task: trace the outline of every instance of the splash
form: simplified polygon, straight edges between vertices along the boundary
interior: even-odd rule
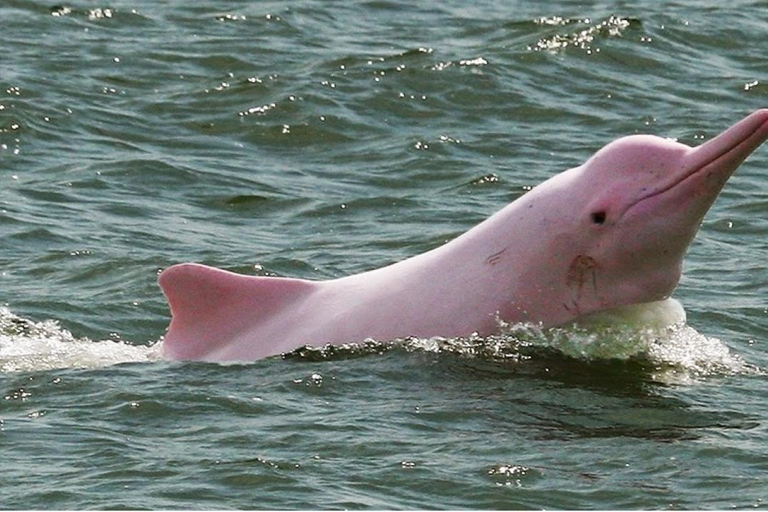
[[[522,339],[535,346],[555,349],[566,356],[586,361],[614,360],[625,361],[638,361],[652,369],[652,378],[661,382],[675,384],[695,382],[707,377],[731,375],[763,373],[760,369],[746,362],[740,355],[733,353],[723,341],[700,333],[687,323],[684,309],[676,299],[662,301],[619,308],[583,317],[572,325],[544,330],[528,325],[518,325],[506,326],[505,333],[515,339]]]
[[[501,322],[502,334],[483,337],[477,335],[461,338],[408,338],[388,343],[367,340],[363,343],[317,348],[305,347],[286,355],[316,360],[322,359],[354,357],[379,353],[398,348],[408,351],[457,354],[461,356],[514,363],[539,360],[552,356],[569,358],[588,363],[606,361],[639,361],[650,371],[652,380],[670,384],[684,384],[715,376],[763,373],[759,369],[745,362],[742,357],[734,353],[719,339],[703,335],[687,324],[685,312],[681,304],[672,298],[663,301],[620,308],[582,317],[578,323],[549,329],[530,324],[506,324]]]
[[[509,362],[515,364],[556,355],[585,362],[616,361],[639,361],[652,370],[652,379],[666,383],[690,383],[707,377],[743,374],[763,374],[762,370],[748,363],[719,339],[703,335],[686,323],[685,311],[678,301],[670,300],[621,308],[583,317],[576,324],[548,329],[529,324],[502,324],[502,334],[484,337],[474,335],[462,338],[409,338],[384,343],[369,339],[362,343],[320,347],[304,347],[284,356],[315,360],[363,357],[398,349],[413,352],[448,353],[480,359]],[[126,362],[148,362],[162,360],[159,343],[148,347],[110,340],[98,341],[76,337],[53,320],[34,322],[16,315],[0,306],[0,372],[41,371],[62,368],[97,368]]]
[[[151,347],[131,345],[120,341],[93,341],[87,338],[77,338],[53,320],[34,322],[11,313],[7,308],[0,308],[0,373],[22,371],[42,371],[61,368],[97,368],[125,362],[143,362],[159,360],[160,356],[157,344]]]

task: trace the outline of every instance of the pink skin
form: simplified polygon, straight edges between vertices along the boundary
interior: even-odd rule
[[[356,342],[369,338],[383,341],[406,337],[487,335],[499,332],[499,319],[508,323],[531,322],[547,327],[567,323],[582,315],[626,305],[655,301],[669,297],[679,281],[683,257],[706,213],[728,179],[744,159],[768,138],[768,109],[759,110],[698,148],[647,135],[626,136],[607,145],[582,165],[552,177],[471,230],[441,247],[386,267],[330,281],[317,282],[297,279],[244,276],[197,264],[178,264],[163,272],[158,280],[169,302],[173,316],[162,351],[166,358],[217,361],[250,361],[307,346]]]

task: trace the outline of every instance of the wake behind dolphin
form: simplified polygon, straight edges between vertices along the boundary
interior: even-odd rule
[[[374,339],[491,336],[499,333],[502,325],[525,323],[546,327],[564,325],[594,313],[667,299],[678,284],[684,256],[704,217],[725,183],[745,158],[768,138],[768,109],[759,110],[697,148],[649,135],[628,136],[608,144],[582,165],[552,177],[471,230],[440,247],[386,267],[338,279],[326,281],[246,276],[191,263],[169,267],[158,280],[169,302],[173,317],[162,347],[165,358],[216,361],[247,361],[287,352],[303,346],[336,345]]]
[[[37,322],[18,316],[4,307],[0,307],[0,373],[23,371],[41,371],[65,368],[97,368],[122,363],[162,360],[157,345],[143,346],[110,340],[94,341],[87,338],[78,338],[52,320]]]

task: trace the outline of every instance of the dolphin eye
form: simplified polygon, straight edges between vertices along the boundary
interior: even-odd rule
[[[606,212],[604,211],[596,211],[598,212],[593,212],[591,215],[592,222],[595,224],[601,225],[605,223],[606,219]]]

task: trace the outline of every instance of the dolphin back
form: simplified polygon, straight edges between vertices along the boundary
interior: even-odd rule
[[[287,308],[297,305],[314,291],[318,283],[299,279],[247,276],[195,263],[185,263],[170,267],[160,274],[159,283],[168,300],[172,315],[172,321],[163,340],[163,355],[170,359],[201,360],[214,360],[231,359],[226,351],[236,346],[251,352],[259,352],[259,348],[245,345],[271,342],[270,327],[276,317],[282,316]],[[269,346],[262,350],[269,351]]]

